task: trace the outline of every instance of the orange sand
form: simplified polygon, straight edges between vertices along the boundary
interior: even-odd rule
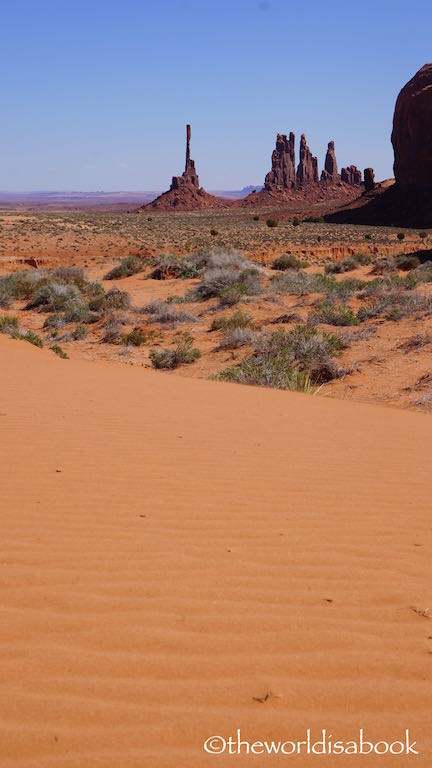
[[[431,598],[431,420],[424,415],[314,397],[189,379],[122,365],[58,359],[50,352],[0,336],[1,374],[0,433],[2,573],[0,642],[2,661],[0,764],[2,768],[184,768],[281,765],[349,766],[431,766],[432,645]],[[201,746],[210,734],[233,735],[239,726],[248,740],[302,738],[306,728],[328,728],[340,738],[354,738],[362,726],[371,738],[394,740],[408,727],[421,753],[418,758],[283,758],[206,755]]]

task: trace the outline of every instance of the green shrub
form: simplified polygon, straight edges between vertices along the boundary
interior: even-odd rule
[[[259,217],[260,218],[258,215],[254,215],[253,218],[254,221],[259,221]]]
[[[28,330],[19,334],[19,338],[26,341],[39,348],[42,348],[44,345],[43,339],[37,334],[30,330]]]
[[[178,257],[171,254],[164,254],[154,258],[152,263],[154,267],[150,275],[151,279],[163,280],[172,278],[179,279],[186,279],[198,277],[203,271],[206,261],[206,257],[201,254],[193,254],[183,257]]]
[[[284,271],[288,269],[300,269],[304,264],[295,256],[291,254],[282,254],[275,259],[272,263],[271,268],[277,270]]]
[[[353,326],[359,324],[359,320],[355,315],[352,310],[342,305],[336,305],[329,302],[324,302],[317,305],[316,306],[309,315],[307,323],[314,324],[322,323],[337,326]]]
[[[297,326],[287,333],[284,329],[269,333],[264,332],[257,339],[254,352],[237,366],[233,366],[221,372],[217,377],[219,380],[310,392],[316,385],[341,375],[332,358],[342,349],[342,343],[337,338],[327,334],[318,334],[316,329],[303,326]]]
[[[251,327],[252,323],[252,319],[250,315],[239,310],[238,310],[230,316],[225,316],[214,319],[210,328],[210,331],[226,330],[230,329]]]
[[[292,221],[292,225],[295,227],[299,226],[301,222],[300,223],[300,219],[296,216],[297,217],[294,217]]]
[[[84,324],[78,324],[74,330],[73,330],[71,335],[73,340],[76,341],[81,340],[87,337],[88,333],[88,331]]]
[[[176,339],[176,345],[174,349],[161,349],[153,348],[150,352],[150,360],[154,368],[159,369],[173,369],[181,365],[187,364],[191,364],[201,356],[201,352],[196,348],[193,347],[193,337],[187,333],[182,334],[177,334]]]
[[[405,233],[401,232],[400,231],[397,235],[397,239],[400,241],[403,241],[405,238]]]
[[[269,228],[274,228],[278,226],[278,220],[271,218],[270,218],[266,220],[266,223]]]
[[[50,349],[58,356],[63,359],[69,359],[67,354],[58,344],[51,346]]]
[[[138,347],[143,345],[147,342],[148,338],[148,334],[143,329],[139,328],[135,328],[127,334],[122,335],[122,343],[126,345],[130,345]]]
[[[144,270],[146,266],[146,260],[140,256],[132,255],[121,260],[119,264],[113,268],[105,275],[104,279],[109,280],[118,279],[134,275]]]
[[[214,229],[212,229],[211,228],[210,233],[212,237],[216,237],[219,233],[218,230]]]

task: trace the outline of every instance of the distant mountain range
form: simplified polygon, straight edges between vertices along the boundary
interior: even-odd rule
[[[0,191],[0,208],[6,209],[17,208],[33,208],[56,209],[60,208],[81,209],[86,209],[90,207],[125,209],[133,208],[152,201],[161,193],[157,191],[125,192],[112,192],[96,191],[92,192],[74,191],[50,191],[14,192]],[[240,190],[222,190],[212,191],[211,194],[228,199],[241,199],[254,190],[258,191],[262,189],[262,185],[249,185]]]

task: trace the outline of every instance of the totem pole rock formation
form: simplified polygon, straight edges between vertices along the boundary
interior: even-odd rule
[[[227,207],[232,206],[232,201],[222,199],[207,193],[203,188],[199,186],[199,178],[196,170],[194,161],[190,157],[191,128],[189,124],[186,127],[186,151],[185,170],[181,176],[173,176],[171,185],[169,190],[160,195],[153,201],[140,207],[138,211],[145,211],[150,209],[157,210],[192,210]]]
[[[300,157],[296,177],[298,187],[301,187],[305,184],[314,183],[318,183],[318,162],[317,157],[313,156],[308,146],[307,146],[305,134],[302,134],[300,144]]]
[[[277,187],[284,189],[294,188],[296,183],[295,154],[295,135],[291,132],[288,139],[286,135],[277,134],[276,147],[272,154],[272,170],[266,175],[264,186],[267,190]]]
[[[195,168],[195,163],[190,157],[191,126],[187,123],[186,130],[186,153],[185,170],[182,176],[173,176],[172,179],[171,190],[175,190],[187,185],[191,185],[199,189],[199,178]]]

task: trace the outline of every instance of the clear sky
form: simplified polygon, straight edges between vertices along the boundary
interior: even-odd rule
[[[296,133],[296,149],[303,131],[322,168],[327,142],[334,138],[338,165],[374,166],[377,178],[391,177],[393,157],[390,134],[395,99],[400,88],[427,61],[432,60],[432,0],[215,0],[22,0],[2,4],[0,36],[0,190],[160,190],[168,188],[171,176],[183,172],[185,123],[192,123],[192,152],[202,185],[209,189],[235,189],[263,182],[277,133]]]

